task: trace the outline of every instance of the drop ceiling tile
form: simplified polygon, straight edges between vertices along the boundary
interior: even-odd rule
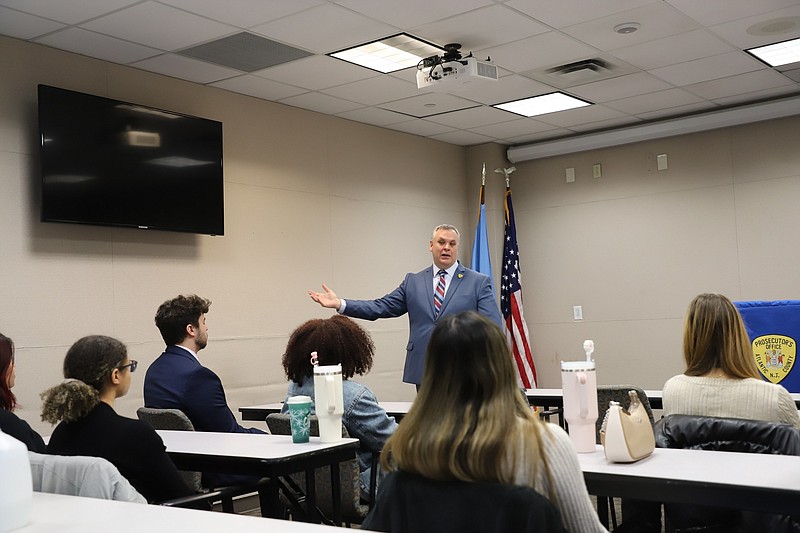
[[[82,24],[83,28],[167,51],[172,51],[204,42],[237,32],[236,28],[151,1],[148,1]]]
[[[442,20],[451,18],[457,15],[493,3],[488,0],[438,0],[434,1],[426,0],[405,0],[398,2],[367,0],[336,0],[336,3],[360,13],[396,27],[405,29],[412,28],[433,20]]]
[[[786,96],[797,96],[797,88],[790,86],[776,88],[758,91],[751,93],[743,94],[713,100],[715,104],[722,106],[740,105],[768,99]]]
[[[380,105],[379,107],[416,117],[424,117],[472,107],[477,107],[479,104],[465,99],[442,93],[424,93],[417,96],[395,101]]]
[[[468,129],[481,126],[514,120],[518,115],[503,110],[485,106],[481,106],[472,108],[450,112],[428,117],[426,118],[430,121],[461,129]]]
[[[483,135],[495,138],[506,139],[518,137],[555,129],[552,125],[547,124],[528,118],[522,118],[513,120],[489,125],[468,128],[473,132]]]
[[[253,27],[252,31],[283,42],[322,54],[336,51],[401,32],[398,28],[381,23],[334,4],[324,4],[271,22]]]
[[[637,117],[627,115],[622,117],[584,124],[577,124],[570,127],[573,131],[585,133],[607,129],[616,128],[632,125],[642,121]]]
[[[519,13],[501,5],[493,5],[412,28],[411,33],[417,36],[442,46],[448,43],[462,43],[462,54],[466,55],[470,52],[484,49],[550,31],[550,28],[527,17],[521,17]],[[479,57],[482,61],[486,57]]]
[[[714,103],[706,101],[697,103],[649,112],[642,113],[637,115],[644,120],[655,120],[668,119],[677,116],[712,111],[717,109],[720,107]]]
[[[299,88],[274,81],[258,77],[251,74],[247,74],[212,83],[211,85],[224,89],[235,92],[255,97],[273,101],[305,93],[305,89]]]
[[[544,4],[539,2],[531,2],[531,0],[508,0],[505,4],[555,28],[562,28],[582,22],[596,19],[611,14],[654,3],[661,0],[607,0],[599,1],[573,0],[561,0]]]
[[[455,130],[453,128],[440,124],[433,123],[423,119],[418,120],[412,120],[405,122],[394,124],[386,126],[390,129],[423,136],[429,136]]]
[[[539,121],[557,126],[569,128],[575,125],[613,119],[623,117],[623,113],[605,106],[599,105],[592,105],[579,108],[540,115],[535,118]]]
[[[416,86],[394,77],[381,75],[367,79],[322,90],[323,93],[369,105],[381,104],[418,95],[419,91]]]
[[[312,90],[318,90],[380,76],[378,72],[323,55],[315,55],[309,57],[254,72],[255,75],[271,80]]]
[[[674,108],[691,104],[700,103],[703,99],[682,89],[674,88],[642,95],[630,97],[608,102],[604,105],[631,115],[642,115],[640,114],[663,109]]]
[[[212,19],[243,28],[247,28],[261,24],[323,4],[325,0],[237,0],[233,2],[222,2],[218,0],[160,0],[160,2]]]
[[[300,95],[287,98],[280,100],[280,103],[311,110],[326,114],[336,114],[360,108],[362,105],[323,94],[314,92],[309,92]]]
[[[705,0],[701,1],[693,0],[666,0],[669,4],[705,25],[713,25],[772,11],[796,4],[796,0]]]
[[[161,54],[162,51],[111,37],[75,27],[71,27],[64,30],[50,34],[35,40],[39,43],[115,63],[126,64]]]
[[[467,131],[459,130],[430,136],[430,138],[449,143],[459,145],[466,146],[489,143],[493,141],[492,138]]]
[[[373,107],[366,107],[338,114],[337,116],[350,120],[381,126],[386,126],[391,124],[395,124],[408,121],[408,116],[382,109]]]
[[[791,80],[771,69],[764,69],[727,78],[721,78],[687,86],[685,89],[708,100],[715,100],[732,96],[789,86],[797,90],[796,84]]]
[[[244,74],[239,71],[188,58],[174,54],[163,54],[158,56],[132,63],[133,67],[181,79],[204,84]]]
[[[19,39],[31,39],[59,29],[64,27],[64,24],[45,19],[37,16],[0,7],[0,34],[5,35]]]
[[[707,29],[702,29],[671,36],[613,50],[612,53],[619,58],[642,69],[647,70],[728,52],[736,50]]]
[[[743,52],[729,52],[680,64],[657,68],[648,72],[676,86],[684,86],[705,81],[726,77],[767,68],[764,64]]]
[[[736,46],[743,49],[764,45],[800,37],[800,6],[796,2],[794,6],[763,14],[712,26],[711,30]],[[786,25],[779,24],[773,25],[776,31],[756,31],[753,27],[776,19],[785,19]]]
[[[563,32],[594,47],[605,50],[610,50],[682,33],[699,28],[697,23],[682,13],[662,2],[658,2],[563,28]],[[627,22],[635,22],[642,25],[636,32],[621,34],[614,31],[616,25]]]
[[[598,54],[598,50],[566,35],[551,31],[512,43],[482,50],[481,54],[490,56],[494,62],[511,71],[518,73],[534,69],[553,66],[593,57]]]
[[[122,8],[139,2],[141,0],[60,0],[56,1],[50,0],[0,0],[0,5],[10,7],[28,13],[68,24],[74,24],[109,13]]]
[[[488,81],[477,84],[466,84],[463,89],[455,88],[451,93],[474,101],[489,105],[516,100],[553,92],[553,87],[516,74],[502,77],[494,82]]]
[[[537,142],[541,142],[553,139],[565,137],[576,133],[571,130],[563,128],[556,128],[542,132],[523,135],[506,139],[508,141],[515,145],[526,144]]]
[[[670,84],[645,72],[631,74],[569,88],[570,93],[595,103],[600,103],[627,97],[650,93],[671,88]]]

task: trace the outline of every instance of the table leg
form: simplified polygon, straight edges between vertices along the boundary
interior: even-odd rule
[[[342,525],[341,498],[340,465],[337,462],[330,465],[331,473],[331,492],[332,502],[333,520],[337,526]]]
[[[308,469],[305,471],[306,483],[306,504],[308,521],[312,523],[319,523],[321,520],[318,511],[316,499],[316,490],[315,469]]]

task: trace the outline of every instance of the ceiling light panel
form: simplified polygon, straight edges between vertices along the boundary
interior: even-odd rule
[[[416,66],[425,58],[437,55],[444,49],[405,34],[399,34],[388,38],[329,54],[329,55],[336,58],[384,73],[388,73]]]
[[[746,51],[755,56],[772,67],[776,67],[788,64],[800,62],[800,38],[791,40],[746,50]]]
[[[573,97],[561,92],[557,92],[515,101],[494,105],[494,107],[524,116],[529,117],[592,105],[589,102]]]

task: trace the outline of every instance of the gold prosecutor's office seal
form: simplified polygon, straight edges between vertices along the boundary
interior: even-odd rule
[[[796,358],[796,343],[793,338],[777,334],[759,336],[753,341],[752,346],[756,364],[760,373],[769,381],[776,384],[780,383],[789,373],[792,369]]]

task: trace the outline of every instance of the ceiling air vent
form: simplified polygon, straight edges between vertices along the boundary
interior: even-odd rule
[[[605,73],[610,70],[610,65],[604,60],[595,58],[575,62],[551,68],[547,70],[548,74],[557,76],[572,84],[589,82],[604,76]]]

